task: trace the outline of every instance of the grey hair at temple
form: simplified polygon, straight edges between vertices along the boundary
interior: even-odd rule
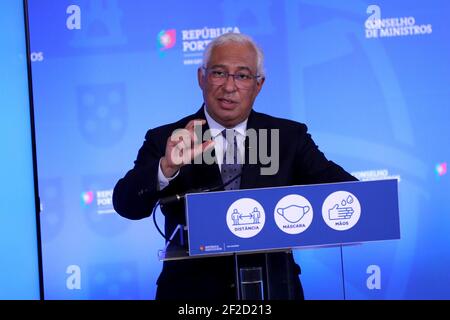
[[[257,74],[265,78],[264,61],[264,55],[261,49],[255,42],[252,38],[246,35],[238,33],[233,33],[225,33],[211,41],[206,48],[204,52],[203,59],[203,66],[206,67],[209,61],[211,55],[212,49],[218,46],[232,42],[251,45],[255,50],[257,54]]]

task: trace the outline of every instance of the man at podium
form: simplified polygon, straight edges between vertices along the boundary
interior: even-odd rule
[[[116,184],[113,195],[114,208],[122,216],[131,219],[141,219],[149,216],[158,200],[170,196],[217,187],[221,190],[244,189],[350,181],[357,180],[339,166],[326,158],[309,135],[305,124],[270,116],[253,110],[253,103],[264,85],[265,77],[262,51],[251,38],[242,34],[228,33],[215,38],[206,48],[202,65],[197,71],[198,83],[203,93],[204,103],[197,112],[173,123],[149,130],[132,169]],[[236,263],[241,267],[260,267],[268,276],[264,297],[271,299],[303,299],[303,290],[299,279],[300,267],[296,264],[290,251],[272,253],[239,255],[237,259],[231,256],[165,261],[158,280],[157,299],[194,299],[234,300],[238,291],[236,284]],[[184,202],[174,200],[161,207],[165,217],[165,235],[171,235],[178,224],[185,225]],[[261,145],[251,143],[249,131],[259,139],[262,132],[270,132],[265,139],[268,157],[261,158],[256,148]],[[248,219],[258,219],[256,214]]]

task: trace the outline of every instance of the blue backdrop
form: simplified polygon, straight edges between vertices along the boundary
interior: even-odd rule
[[[32,134],[30,114],[30,106],[28,82],[24,10],[22,1],[16,0],[0,1],[0,42],[2,46],[0,52],[0,172],[0,299],[40,299],[40,294],[38,246],[36,204],[32,151]]]
[[[112,190],[116,182],[131,167],[147,130],[178,119],[197,110],[203,101],[195,73],[205,44],[222,32],[235,31],[250,34],[265,51],[267,77],[265,85],[255,104],[256,110],[306,123],[317,144],[326,155],[362,180],[399,178],[401,240],[339,248],[296,250],[295,257],[302,267],[302,279],[307,299],[416,299],[450,298],[450,219],[448,162],[450,158],[448,121],[450,117],[450,22],[446,14],[450,6],[446,0],[410,1],[378,0],[376,6],[365,0],[340,1],[326,0],[235,0],[207,1],[29,0],[40,194],[42,202],[42,224],[45,294],[49,299],[153,299],[156,287],[155,282],[162,265],[157,258],[157,252],[164,244],[150,220],[128,221],[114,213],[111,203]]]

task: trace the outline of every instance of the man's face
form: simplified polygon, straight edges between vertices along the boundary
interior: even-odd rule
[[[259,78],[260,81],[252,80],[250,86],[243,89],[237,86],[234,79],[230,76],[220,85],[213,84],[208,77],[208,73],[200,68],[198,71],[198,79],[200,87],[203,91],[203,95],[207,110],[213,119],[225,127],[229,128],[233,127],[246,119],[251,111],[255,98],[259,93],[264,82],[264,78]],[[227,72],[232,75],[237,73],[255,75],[257,74],[257,53],[251,45],[232,42],[215,47],[212,51],[209,62],[206,67],[209,71],[214,70],[220,72]]]

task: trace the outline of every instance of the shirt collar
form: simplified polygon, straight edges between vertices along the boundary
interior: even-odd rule
[[[214,120],[209,114],[207,110],[205,104],[204,109],[204,111],[207,122],[210,129],[211,135],[214,138],[221,134],[222,131],[226,129],[226,128]],[[248,118],[243,121],[234,127],[229,129],[233,129],[238,133],[243,136],[247,135],[246,134],[245,130],[246,132]]]

